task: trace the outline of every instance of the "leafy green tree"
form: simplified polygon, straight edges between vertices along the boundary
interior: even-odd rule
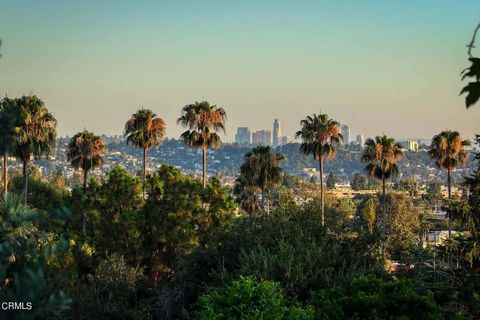
[[[8,155],[14,153],[15,149],[15,127],[17,120],[17,110],[15,106],[15,100],[5,97],[0,102],[0,152],[3,157],[3,192],[6,197],[8,190]]]
[[[368,184],[367,180],[361,173],[357,172],[354,176],[351,182],[350,183],[352,189],[356,191],[362,190],[366,190],[368,188]]]
[[[92,181],[86,188],[75,187],[70,197],[69,204],[72,214],[70,221],[70,231],[76,235],[81,230],[89,244],[93,246],[98,257],[106,259],[108,254],[117,254],[124,255],[127,262],[134,265],[141,262],[145,253],[142,249],[142,227],[144,223],[142,212],[142,185],[140,179],[133,177],[123,168],[116,165],[110,172],[107,179],[103,179],[99,182]],[[84,233],[84,221],[87,221]]]
[[[288,301],[283,290],[278,283],[271,281],[258,281],[251,277],[247,277],[233,282],[223,290],[214,290],[200,297],[198,303],[200,309],[199,320],[214,320],[231,319],[252,320],[256,319],[267,320],[306,320],[314,318],[313,308],[309,307],[303,308],[295,303]]]
[[[156,286],[161,276],[170,276],[181,256],[185,255],[198,246],[203,247],[211,236],[213,231],[225,226],[234,214],[236,208],[234,200],[227,188],[221,185],[217,179],[213,179],[203,188],[201,182],[190,176],[183,175],[178,169],[164,165],[148,179],[149,189],[149,195],[143,211],[144,219],[144,224],[142,228],[143,242],[143,248],[145,252],[145,263],[148,268],[150,286]]]
[[[432,138],[432,140],[429,152],[431,159],[435,160],[435,164],[440,168],[443,168],[447,170],[448,199],[451,199],[451,173],[454,168],[465,165],[467,161],[467,152],[464,147],[470,145],[469,140],[464,140],[458,132],[449,130],[447,131],[443,131]],[[448,235],[451,236],[451,222],[449,216],[448,221]]]
[[[389,209],[389,212],[386,218],[386,245],[387,251],[391,257],[397,260],[401,260],[408,253],[408,249],[416,245],[420,228],[419,213],[417,209],[413,207],[411,197],[403,193],[392,192],[387,195],[387,205]]]
[[[236,181],[234,188],[234,192],[237,196],[237,200],[241,203],[242,207],[249,212],[254,212],[257,190],[261,192],[263,207],[269,212],[269,200],[271,191],[282,182],[283,172],[280,165],[280,161],[284,159],[283,155],[279,153],[273,153],[269,146],[257,146],[245,155],[243,164],[240,169],[240,174]]]
[[[17,122],[15,128],[16,145],[15,156],[23,162],[24,198],[26,203],[28,195],[28,165],[32,156],[37,158],[49,155],[55,143],[56,133],[56,120],[46,107],[44,102],[36,96],[23,96],[14,100],[14,103],[17,109],[18,115]]]
[[[74,135],[68,144],[66,152],[67,159],[76,170],[81,168],[83,172],[83,187],[86,188],[88,176],[89,171],[93,170],[94,168],[99,167],[103,164],[103,160],[102,155],[105,150],[105,144],[100,137],[91,132],[85,130]]]
[[[321,196],[321,205],[322,227],[324,224],[324,214],[325,210],[324,199],[324,187],[323,183],[324,165],[324,159],[335,157],[336,153],[335,146],[343,142],[343,137],[340,132],[340,124],[337,122],[331,119],[325,114],[313,115],[308,117],[300,122],[301,128],[296,134],[296,138],[300,137],[302,139],[302,143],[300,146],[300,152],[306,155],[313,155],[314,159],[318,159],[319,165],[320,184]]]
[[[335,174],[333,173],[329,173],[328,177],[327,175],[327,179],[326,183],[327,189],[331,189],[329,190],[335,189],[336,185],[338,180]]]
[[[177,123],[183,125],[181,126],[188,129],[181,134],[180,138],[189,146],[202,148],[203,156],[203,186],[206,187],[207,179],[207,149],[210,147],[217,147],[221,145],[221,140],[217,132],[225,132],[226,113],[224,109],[210,104],[206,101],[202,101],[187,105],[182,108],[181,116],[177,119]]]
[[[382,247],[382,257],[385,253],[386,227],[387,204],[386,193],[386,181],[398,174],[398,168],[396,163],[402,158],[403,154],[401,145],[395,142],[394,138],[389,138],[385,135],[381,136],[378,136],[374,139],[368,139],[365,144],[365,149],[361,159],[362,162],[366,162],[365,170],[371,177],[382,181],[382,223],[381,227]]]
[[[148,150],[152,147],[158,147],[165,135],[166,129],[166,125],[163,119],[157,117],[157,115],[150,110],[142,108],[132,115],[125,125],[125,135],[127,138],[127,142],[143,150],[143,170],[142,174],[143,192],[145,198],[146,171]]]

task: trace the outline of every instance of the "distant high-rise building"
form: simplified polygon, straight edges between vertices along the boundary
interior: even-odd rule
[[[262,130],[262,144],[265,146],[270,146],[272,143],[272,131],[268,129],[266,130]]]
[[[365,143],[365,140],[364,135],[360,134],[359,133],[356,137],[356,141],[359,146],[363,147]]]
[[[263,130],[257,131],[252,134],[252,144],[256,145],[260,145],[269,146],[272,144],[272,131],[268,129],[267,130]]]
[[[343,143],[346,145],[350,143],[350,131],[349,126],[344,124],[345,125],[341,125],[341,133],[343,137]]]
[[[398,140],[398,142],[405,150],[412,151],[418,151],[419,149],[419,145],[418,140],[412,139],[406,139],[402,140]]]
[[[281,137],[281,128],[280,123],[277,118],[276,120],[275,118],[273,125],[273,147],[276,147],[281,145],[282,144]]]
[[[256,131],[252,133],[252,144],[255,145],[259,145],[263,144],[263,132],[261,131]]]
[[[235,142],[241,145],[248,145],[252,143],[252,136],[251,129],[248,127],[238,127],[237,130],[237,132],[235,136]]]

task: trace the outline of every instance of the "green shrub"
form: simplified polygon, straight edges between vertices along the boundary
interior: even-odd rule
[[[144,278],[142,269],[128,266],[123,257],[114,255],[109,257],[101,262],[93,275],[89,275],[86,283],[77,288],[74,295],[73,314],[73,319],[149,319],[150,317],[146,305],[142,303],[139,298],[139,294]]]
[[[200,308],[199,320],[214,320],[229,319],[252,320],[302,320],[313,319],[313,309],[310,307],[303,308],[293,303],[288,302],[283,291],[278,283],[270,281],[258,281],[251,277],[246,277],[234,282],[223,290],[215,290],[200,297],[198,304]]]
[[[412,281],[404,279],[396,280],[384,280],[370,276],[362,276],[352,280],[348,285],[341,287],[337,286],[329,289],[320,290],[310,299],[310,303],[315,306],[316,312],[316,319],[323,319],[327,320],[332,319],[338,320],[347,319],[370,319],[374,320],[393,319],[465,319],[465,318],[453,312],[444,309],[437,304],[433,296],[430,292],[420,292]]]

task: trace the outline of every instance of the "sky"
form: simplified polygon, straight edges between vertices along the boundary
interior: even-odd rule
[[[59,135],[71,135],[85,128],[99,134],[121,134],[126,121],[139,107],[148,107],[167,122],[167,137],[178,137],[183,129],[175,124],[183,105],[203,100],[224,108],[228,116],[226,141],[233,141],[237,126],[248,126],[255,130],[272,127],[273,119],[279,118],[284,135],[293,136],[301,119],[312,113],[327,113],[336,120],[349,125],[352,135],[374,136],[384,133],[397,138],[414,137],[428,138],[445,129],[459,130],[467,139],[480,132],[480,103],[466,111],[463,98],[459,93],[464,84],[460,78],[460,71],[468,66],[466,46],[480,20],[480,0],[429,0],[259,1],[216,1],[204,0],[146,1],[98,0],[72,1],[0,0],[0,54],[0,95],[17,96],[24,94],[37,94],[57,118]]]

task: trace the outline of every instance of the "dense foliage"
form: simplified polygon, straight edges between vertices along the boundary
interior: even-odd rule
[[[271,281],[257,281],[251,277],[247,277],[233,282],[223,290],[215,290],[199,298],[199,303],[200,312],[198,318],[200,320],[214,320],[230,319],[253,320],[304,320],[313,319],[313,309],[300,307],[288,302],[284,292],[279,284]]]

